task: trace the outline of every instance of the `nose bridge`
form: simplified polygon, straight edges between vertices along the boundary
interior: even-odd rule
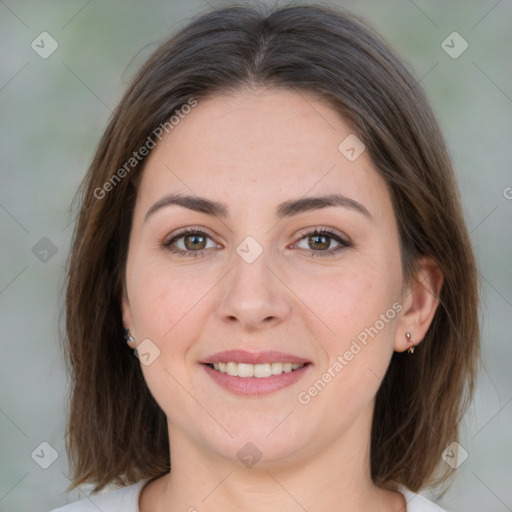
[[[219,312],[222,317],[230,321],[237,321],[246,328],[254,329],[272,320],[277,322],[285,318],[289,311],[289,302],[286,293],[286,289],[274,274],[273,266],[271,261],[271,251],[265,250],[260,246],[256,246],[255,241],[246,239],[237,248],[237,254],[233,254],[233,267],[225,284],[225,288],[219,308]]]

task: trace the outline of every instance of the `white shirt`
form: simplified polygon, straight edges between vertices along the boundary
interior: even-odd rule
[[[99,509],[103,512],[140,512],[138,504],[139,502],[139,496],[144,485],[149,480],[143,480],[138,483],[103,494],[99,495],[94,495],[87,499],[83,500],[55,509],[50,512],[98,512]],[[412,492],[403,486],[398,486],[397,490],[403,494],[407,504],[407,508],[406,512],[447,512],[430,501],[423,496]]]

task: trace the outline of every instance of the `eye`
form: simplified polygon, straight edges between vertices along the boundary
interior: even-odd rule
[[[316,257],[320,256],[320,257],[332,255],[337,252],[352,245],[349,242],[345,241],[341,236],[326,228],[316,229],[311,232],[304,233],[299,241],[296,245],[297,247],[311,251],[311,256]],[[306,242],[306,247],[299,245],[304,242]],[[333,242],[338,245],[332,245]]]
[[[163,246],[179,256],[191,256],[195,257],[202,256],[204,250],[221,247],[213,241],[208,234],[200,230],[188,228],[175,234],[163,243]],[[208,241],[211,241],[210,245],[208,245]]]
[[[197,257],[204,256],[204,252],[208,249],[221,248],[221,246],[215,243],[208,234],[199,229],[191,228],[186,228],[174,234],[163,243],[164,248],[179,256],[190,256]],[[308,250],[313,257],[322,257],[331,255],[347,247],[351,246],[350,242],[345,241],[341,236],[327,228],[320,228],[309,232],[303,233],[299,241],[293,246],[303,249]],[[307,246],[300,246],[306,242]]]

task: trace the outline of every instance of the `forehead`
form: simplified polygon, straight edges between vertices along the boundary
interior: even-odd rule
[[[338,192],[368,205],[368,209],[379,215],[379,209],[391,206],[385,185],[365,151],[352,162],[339,148],[341,142],[354,135],[348,125],[330,105],[307,93],[288,90],[259,90],[240,91],[217,95],[201,101],[182,118],[152,151],[146,162],[139,193],[142,198],[156,200],[163,194],[168,192],[193,193],[226,202],[242,201],[247,205],[257,203],[262,207],[292,198]]]

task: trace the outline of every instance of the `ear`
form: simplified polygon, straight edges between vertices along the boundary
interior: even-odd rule
[[[130,330],[130,334],[135,338],[135,335],[133,325],[133,318],[131,309],[125,287],[123,287],[122,297],[121,300],[121,304],[122,320],[124,328]],[[131,346],[130,342],[127,343]]]
[[[443,280],[443,275],[437,263],[431,258],[423,257],[418,262],[418,269],[415,277],[409,286],[408,285],[404,291],[402,303],[403,307],[403,312],[398,326],[397,335],[395,342],[395,351],[400,352],[420,343],[424,338],[432,322],[439,303],[439,296],[442,288]],[[409,342],[406,337],[408,331],[411,335]]]

